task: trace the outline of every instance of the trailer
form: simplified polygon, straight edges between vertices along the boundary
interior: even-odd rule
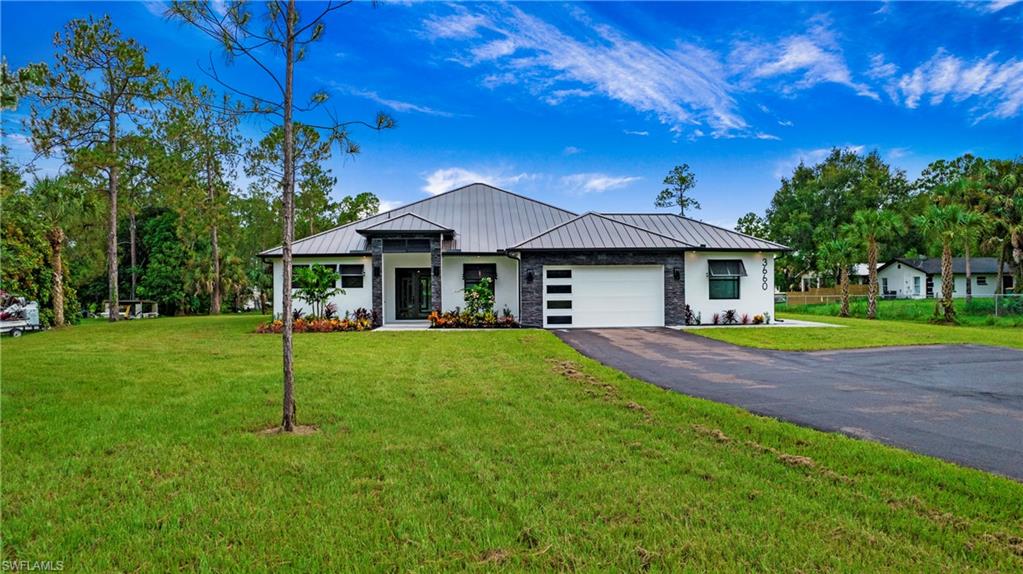
[[[38,307],[38,303],[34,301],[27,302],[22,298],[17,298],[0,313],[0,334],[9,334],[13,337],[20,337],[24,332],[41,330]]]

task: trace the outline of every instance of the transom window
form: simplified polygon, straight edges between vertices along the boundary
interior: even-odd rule
[[[347,265],[343,264],[339,266],[340,270],[340,280],[342,288],[364,288],[365,268],[364,264],[357,264]]]
[[[464,288],[468,289],[480,283],[483,278],[491,278],[491,289],[496,288],[496,283],[497,275],[495,263],[470,264],[468,263],[463,265],[463,274]]]
[[[710,260],[708,263],[709,299],[740,299],[740,279],[747,274],[742,260]]]

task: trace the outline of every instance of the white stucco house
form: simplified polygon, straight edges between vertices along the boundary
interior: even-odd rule
[[[298,240],[293,244],[294,266],[318,264],[331,266],[341,275],[337,285],[345,291],[332,300],[341,315],[361,307],[375,312],[381,325],[422,321],[434,310],[447,311],[464,306],[463,290],[487,276],[495,282],[495,311],[509,310],[526,327],[639,327],[683,324],[687,305],[708,324],[714,314],[731,310],[751,316],[774,312],[774,258],[788,247],[671,213],[576,213],[478,182]],[[283,270],[279,246],[260,254],[273,264],[275,317],[281,315]],[[305,303],[298,300],[295,307],[307,312]]]
[[[878,279],[882,296],[892,298],[906,298],[919,299],[940,297],[941,285],[941,258],[897,258],[882,264],[878,270]],[[974,257],[970,259],[972,290],[974,297],[991,297],[997,293],[998,259],[990,257]],[[965,258],[957,257],[953,259],[953,297],[960,298],[966,296]],[[1004,292],[1010,292],[1013,288],[1012,269],[1006,262],[1003,266],[1003,278]]]

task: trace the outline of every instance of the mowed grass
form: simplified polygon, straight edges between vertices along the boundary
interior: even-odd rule
[[[690,330],[693,334],[748,347],[797,351],[807,351],[913,345],[956,344],[975,344],[1023,349],[1023,328],[978,327],[974,326],[934,324],[916,322],[832,317],[806,314],[784,313],[778,317],[841,325],[843,327],[769,328],[727,327]]]
[[[1017,310],[1014,314],[996,315],[996,300],[991,297],[979,297],[967,304],[963,298],[953,299],[953,305],[956,310],[958,324],[965,326],[978,326],[1016,328],[1023,327],[1023,313]],[[939,300],[927,299],[920,300],[902,299],[888,300],[882,299],[877,302],[877,320],[909,321],[929,323],[934,321]],[[789,313],[838,317],[841,305],[838,301],[833,303],[800,305],[778,305],[776,311],[780,313]],[[866,318],[868,307],[866,296],[857,296],[850,300],[850,315],[854,318]],[[1014,310],[1020,305],[1010,298],[1019,298],[1023,295],[1014,295],[1006,298],[1002,304],[1003,312],[1009,311],[1006,306]]]
[[[584,358],[546,332],[529,330],[482,332],[383,332],[298,335],[295,344],[298,411],[301,422],[319,425],[319,432],[304,437],[255,433],[279,420],[280,338],[252,333],[259,317],[157,319],[111,325],[99,322],[2,342],[3,560],[63,560],[68,571],[424,571],[473,569],[621,571],[690,569],[700,571],[1010,571],[1023,569],[1023,483],[883,446],[757,417],[735,408],[666,392]]]

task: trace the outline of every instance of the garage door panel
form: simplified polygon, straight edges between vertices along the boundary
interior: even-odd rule
[[[621,327],[660,326],[664,325],[663,266],[549,266],[544,269],[571,269],[571,278],[548,279],[547,284],[571,285],[571,293],[544,293],[544,316],[545,326],[558,327]],[[552,309],[547,306],[547,301],[571,301],[571,309]],[[571,325],[551,320],[555,316],[571,316]]]

